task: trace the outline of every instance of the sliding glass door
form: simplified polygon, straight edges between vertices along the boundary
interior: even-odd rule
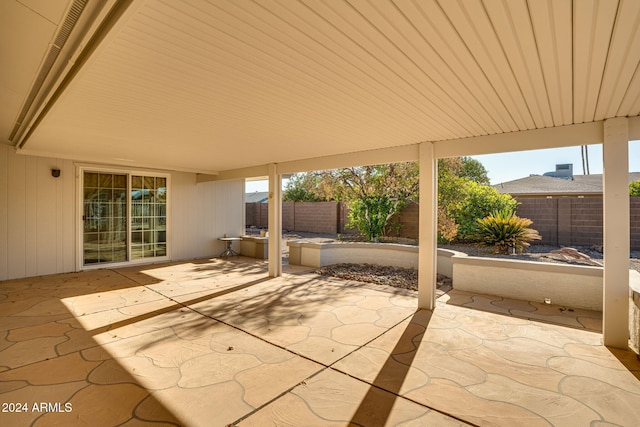
[[[165,177],[139,176],[133,175],[132,179],[131,202],[132,210],[131,233],[131,259],[162,256],[166,256],[166,181]]]
[[[127,176],[123,174],[84,172],[84,248],[84,264],[90,264],[112,262],[127,261]]]
[[[148,258],[166,257],[167,253],[167,177],[83,170],[83,236],[82,243],[83,265],[123,262]]]

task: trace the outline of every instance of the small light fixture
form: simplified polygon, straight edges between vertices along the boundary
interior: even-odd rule
[[[51,168],[51,173],[52,177],[56,178],[60,177],[61,171],[60,169],[53,168],[52,170]]]

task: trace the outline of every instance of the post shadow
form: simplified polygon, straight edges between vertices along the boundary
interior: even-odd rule
[[[400,391],[407,377],[419,348],[433,313],[427,310],[418,310],[412,317],[399,339],[375,378],[370,385],[369,389],[351,419],[351,424],[363,426],[372,425],[386,425],[394,405],[400,395]]]

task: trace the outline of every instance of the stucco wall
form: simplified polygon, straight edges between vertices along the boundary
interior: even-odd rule
[[[77,267],[78,220],[76,165],[74,161],[16,154],[12,147],[0,144],[0,280],[76,271]],[[244,230],[243,206],[244,202],[244,180],[196,184],[196,174],[173,172],[171,176],[170,198],[171,202],[169,237],[171,241],[171,259],[178,260],[216,255],[223,251],[223,243],[215,240],[225,234],[240,236]],[[51,168],[61,169],[60,178],[51,177]]]
[[[599,267],[592,267],[496,259],[473,257],[453,257],[453,285],[455,289],[476,293],[481,293],[523,300],[543,302],[547,298],[554,304],[590,310],[602,311],[603,279],[603,269]]]
[[[321,243],[298,241],[287,241],[290,253],[289,263],[293,265],[301,265],[315,267],[319,267],[339,263],[361,263],[387,265],[409,268],[418,268],[418,246],[395,244],[386,244],[351,242],[334,242]]]
[[[454,289],[476,293],[502,296],[522,300],[544,302],[547,297],[551,303],[575,308],[602,311],[603,283],[603,268],[594,267],[474,257],[459,252],[437,249],[437,272],[452,278]],[[330,242],[324,243],[297,241],[289,241],[289,264],[318,267],[339,263],[366,263],[416,268],[418,263],[418,247],[405,245],[387,244]]]

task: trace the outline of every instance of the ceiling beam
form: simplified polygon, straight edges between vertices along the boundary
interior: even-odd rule
[[[601,144],[603,140],[603,121],[594,122],[484,136],[434,142],[436,158],[454,157],[556,148],[584,145]],[[278,173],[285,174],[370,165],[414,161],[418,161],[419,151],[418,144],[386,148],[289,161],[278,163]],[[268,176],[268,165],[222,171],[216,175],[199,175],[198,182],[217,181]],[[629,118],[629,132],[630,140],[640,140],[640,116]]]
[[[241,179],[268,176],[268,165],[260,165],[251,167],[227,170],[214,174],[199,174],[196,179],[198,183]]]

